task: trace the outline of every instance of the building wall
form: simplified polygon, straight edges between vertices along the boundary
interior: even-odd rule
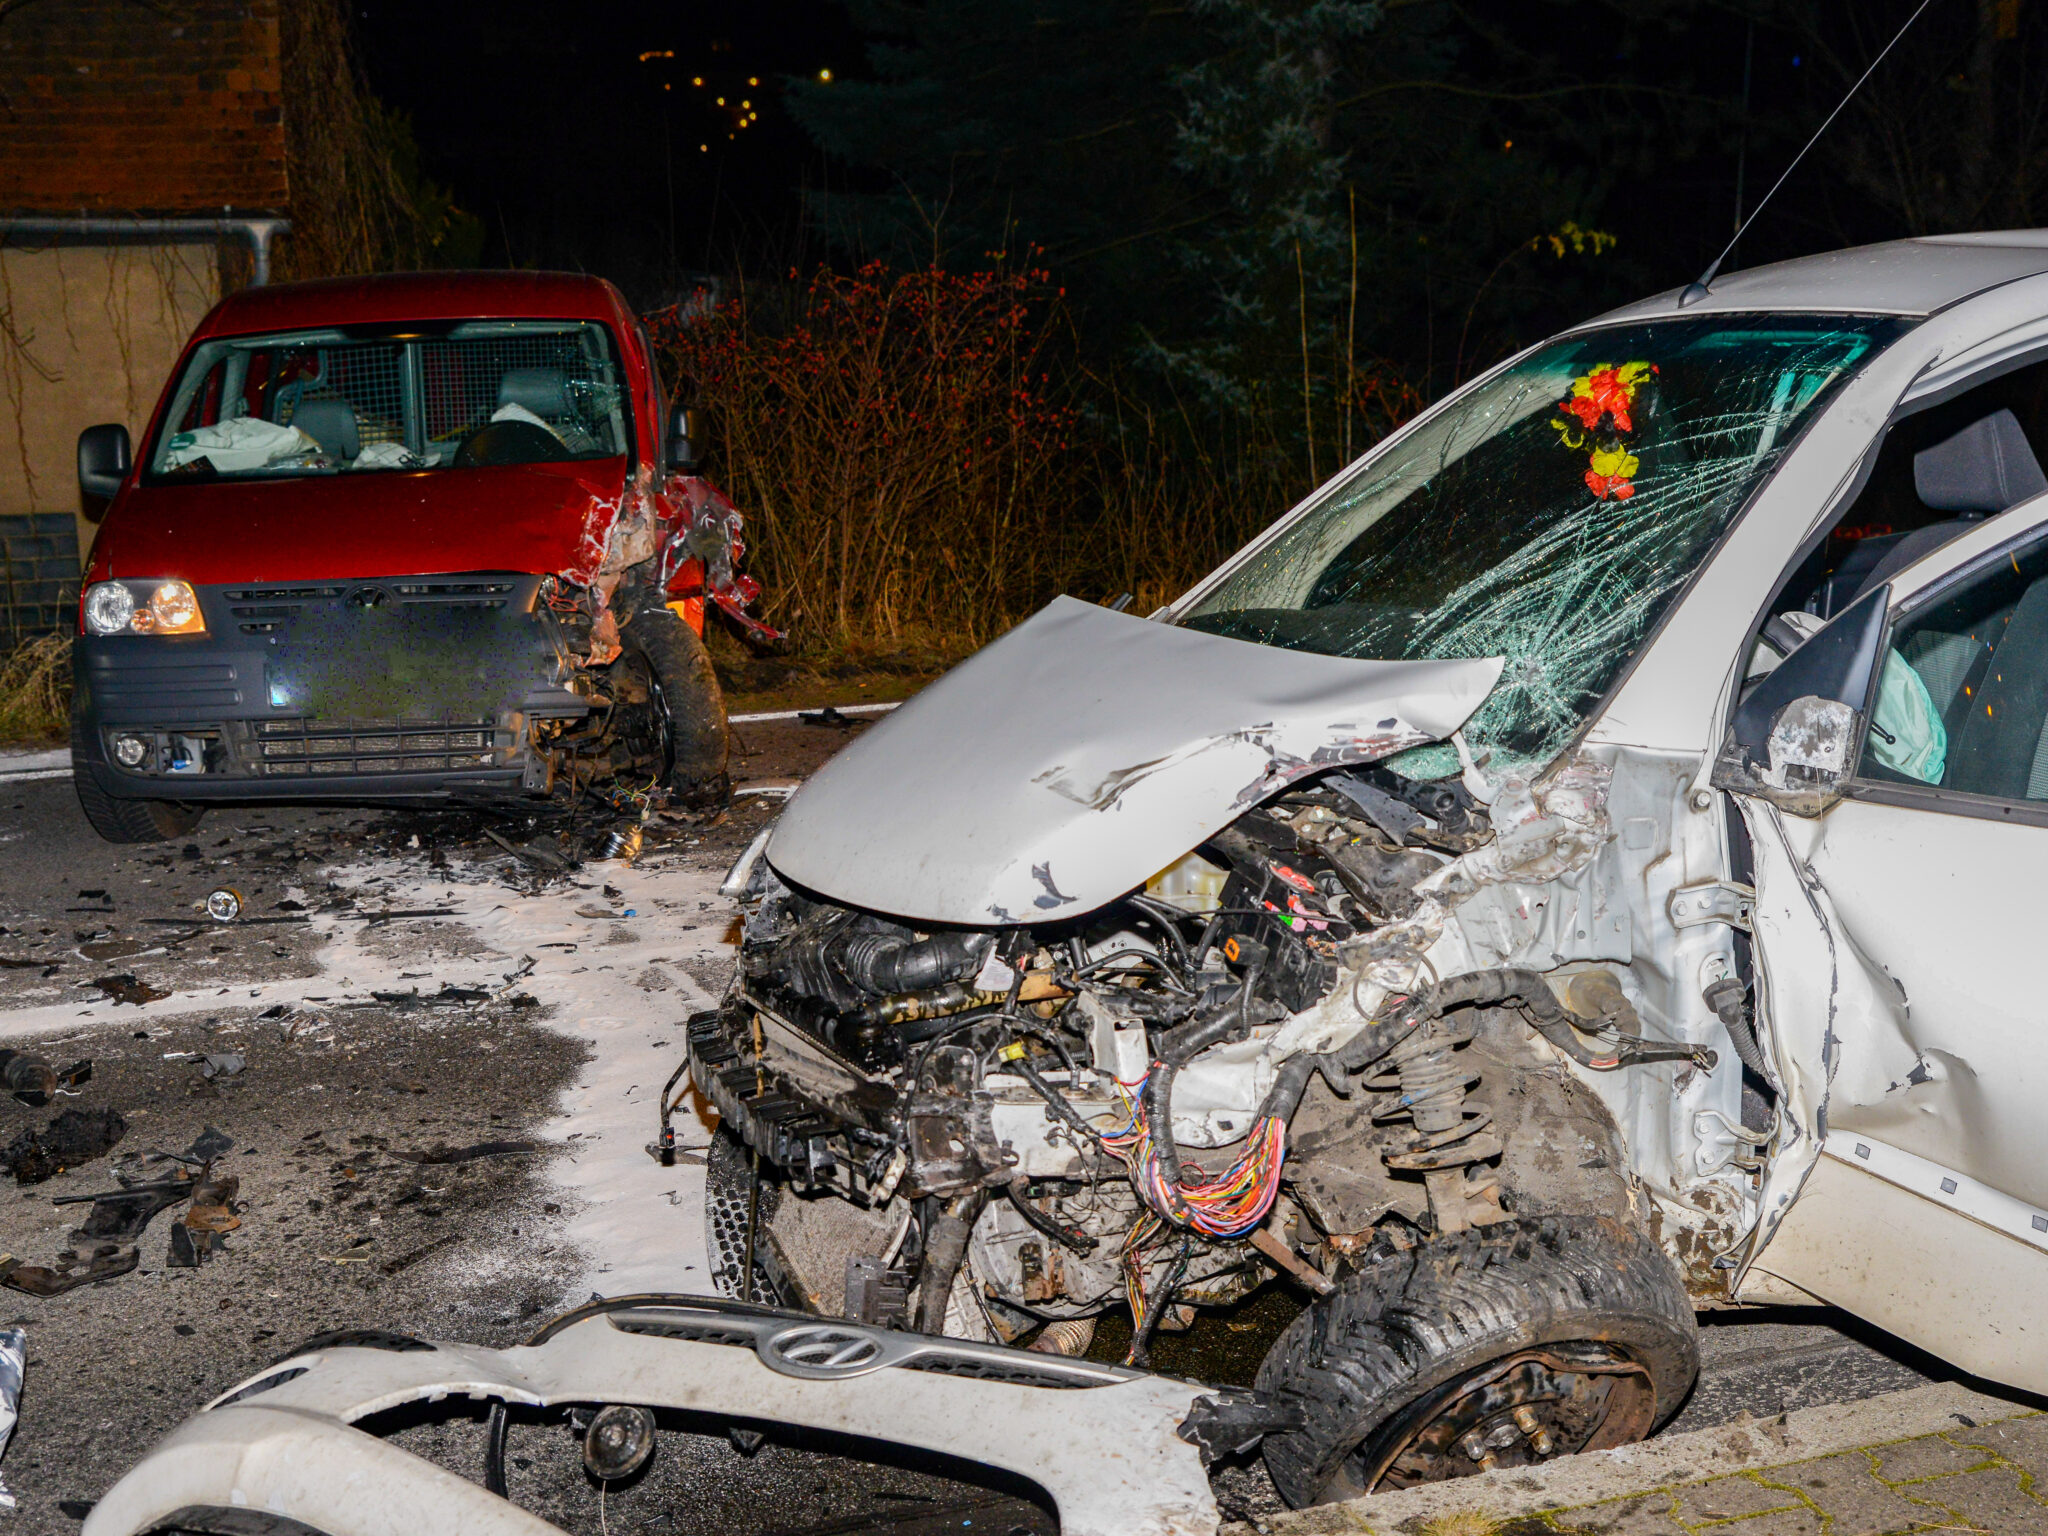
[[[217,247],[206,245],[31,248],[0,246],[0,470],[0,541],[34,534],[39,551],[52,526],[42,517],[59,512],[74,519],[79,553],[89,549],[94,526],[85,519],[76,477],[76,439],[82,428],[102,422],[124,421],[138,442],[184,341],[217,297]],[[0,644],[16,624],[0,611]],[[11,520],[39,514],[34,528]],[[0,584],[0,607],[7,604],[7,590]]]
[[[57,214],[118,213],[219,214],[226,206],[243,213],[282,209],[287,201],[277,0],[189,0],[170,6],[123,0],[42,0],[8,8],[0,36],[0,210]]]

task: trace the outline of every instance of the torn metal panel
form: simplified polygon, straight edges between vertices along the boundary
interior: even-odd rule
[[[1758,1253],[1769,1241],[1811,1173],[1829,1129],[1837,1094],[1845,1105],[1882,1099],[1886,1083],[1905,1079],[1920,1058],[1906,1036],[1905,999],[1894,983],[1849,939],[1832,895],[1810,863],[1819,829],[1803,821],[1790,821],[1763,801],[1739,800],[1750,833],[1756,872],[1756,895],[1752,919],[1757,950],[1759,1035],[1780,1091],[1778,1141],[1759,1193],[1759,1222],[1749,1253]]]
[[[647,1297],[610,1302],[535,1345],[496,1351],[446,1344],[419,1349],[325,1348],[278,1363],[173,1432],[96,1503],[83,1536],[134,1536],[191,1507],[258,1511],[336,1536],[386,1536],[397,1530],[482,1531],[497,1536],[560,1536],[556,1528],[472,1482],[351,1427],[383,1409],[455,1396],[530,1405],[607,1403],[669,1408],[839,1433],[960,1457],[1027,1478],[1052,1495],[1066,1536],[1213,1536],[1219,1518],[1198,1451],[1175,1435],[1201,1388],[1112,1366],[734,1306],[703,1298]]]
[[[872,909],[945,924],[1033,923],[1080,915],[1141,884],[1257,801],[1318,768],[1367,762],[1452,732],[1492,689],[1498,660],[1383,663],[1304,655],[1196,633],[1062,598],[910,701],[834,757],[793,797],[766,850],[770,864],[794,884]]]
[[[1689,798],[1699,761],[1688,755],[1605,748],[1581,753],[1550,779],[1495,801],[1528,828],[1557,828],[1557,844],[1531,843],[1539,858],[1518,858],[1512,836],[1481,847],[1423,883],[1467,891],[1449,902],[1450,924],[1429,958],[1442,975],[1513,965],[1553,973],[1561,986],[1582,970],[1612,973],[1654,1038],[1712,1046],[1722,1059],[1711,1073],[1671,1064],[1617,1073],[1574,1070],[1622,1128],[1635,1174],[1673,1208],[1666,1235],[1684,1231],[1688,1253],[1704,1239],[1718,1252],[1736,1245],[1752,1210],[1747,1177],[1702,1138],[1701,1126],[1741,1123],[1740,1067],[1724,1028],[1702,995],[1707,986],[1736,972],[1732,924],[1676,920],[1677,894],[1720,879],[1726,857],[1719,810],[1697,811]],[[1511,845],[1503,877],[1500,843]]]

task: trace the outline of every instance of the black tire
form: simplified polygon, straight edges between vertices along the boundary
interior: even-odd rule
[[[71,744],[74,786],[83,814],[98,835],[109,843],[128,844],[168,841],[188,834],[196,828],[204,814],[201,806],[165,801],[118,798],[108,795],[94,778],[87,762],[82,724],[74,720]]]
[[[697,633],[669,608],[641,610],[621,631],[621,646],[645,668],[652,687],[655,722],[663,734],[661,778],[670,792],[692,805],[722,802],[730,789],[727,771],[729,740],[722,692],[709,654]]]
[[[1519,1219],[1428,1241],[1404,1252],[1384,1244],[1284,1330],[1259,1369],[1258,1387],[1304,1412],[1305,1428],[1265,1438],[1264,1456],[1278,1491],[1296,1507],[1639,1440],[1676,1410],[1698,1373],[1697,1324],[1676,1268],[1644,1232],[1603,1217],[1557,1216]]]

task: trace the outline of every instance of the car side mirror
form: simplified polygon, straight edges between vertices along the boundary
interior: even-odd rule
[[[673,411],[668,431],[666,451],[667,468],[681,473],[694,475],[699,472],[706,447],[704,422],[700,412],[679,405]]]
[[[114,498],[132,466],[132,446],[127,426],[117,423],[91,426],[81,432],[77,446],[77,461],[80,489],[86,497],[106,501]]]
[[[1764,800],[1792,814],[1816,818],[1841,798],[1841,786],[1853,770],[1868,701],[1882,651],[1890,591],[1889,584],[1863,596],[1794,651],[1756,686],[1736,711],[1710,779],[1714,787]]]

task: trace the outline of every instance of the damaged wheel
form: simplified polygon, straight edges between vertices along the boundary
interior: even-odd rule
[[[1645,1234],[1604,1217],[1551,1217],[1515,1220],[1433,1240],[1406,1251],[1383,1247],[1287,1328],[1262,1364],[1257,1386],[1303,1412],[1305,1427],[1264,1440],[1265,1461],[1282,1496],[1297,1507],[1531,1463],[1640,1440],[1677,1408],[1698,1372],[1697,1329],[1692,1307],[1674,1266]]]
[[[620,632],[624,654],[614,667],[629,670],[628,687],[620,692],[645,694],[628,705],[635,716],[622,724],[620,744],[634,760],[650,765],[657,780],[683,801],[700,803],[722,800],[727,792],[728,734],[722,693],[711,659],[699,635],[671,610],[663,607],[641,610]]]

